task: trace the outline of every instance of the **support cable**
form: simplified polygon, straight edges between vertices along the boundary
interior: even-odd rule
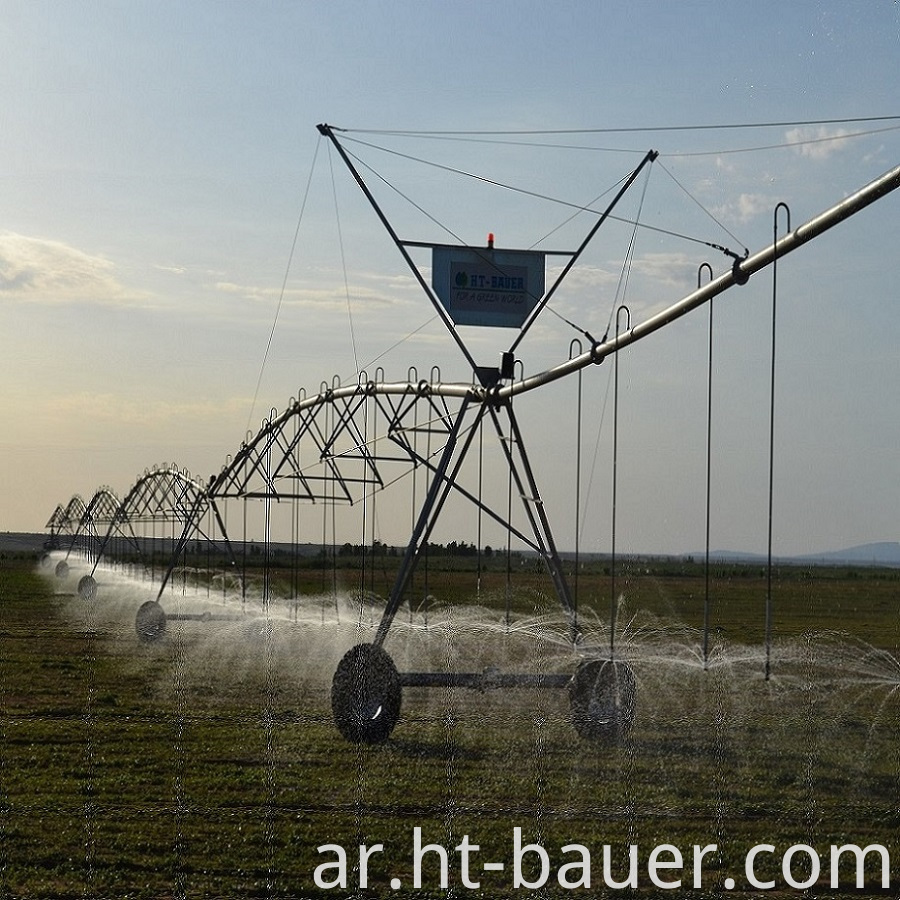
[[[615,635],[618,603],[616,595],[616,546],[618,455],[618,405],[619,383],[619,351],[617,346],[614,361],[614,394],[612,508],[611,541],[611,597],[610,620],[610,660],[614,659],[615,647]],[[623,300],[625,295],[633,261],[636,240],[637,222],[635,222],[617,290],[617,296]],[[620,333],[620,320],[622,312],[626,314],[627,330],[631,329],[631,317],[629,308],[623,302],[617,308],[615,328],[617,340]],[[639,215],[642,208],[647,185],[645,180],[639,210]],[[607,327],[607,334],[611,323],[612,314]]]
[[[633,224],[632,230],[620,274],[602,342],[605,343],[609,334],[612,324],[613,316],[616,310],[616,305],[624,302],[628,284],[634,260],[637,230],[640,225],[640,219],[649,181],[649,174],[644,183],[638,206],[637,217]]]
[[[749,250],[744,243],[737,238],[733,233],[694,197],[668,169],[660,162],[660,167],[695,205],[699,208],[720,228],[733,240],[744,247],[744,258],[749,255]],[[727,253],[723,248],[715,248]]]
[[[526,196],[578,209],[583,209],[580,205],[563,201],[548,195],[515,186],[481,175],[451,166],[383,147],[367,142],[347,138],[348,141],[413,162],[443,171]],[[359,159],[354,154],[354,159]]]
[[[541,312],[548,304],[557,289],[603,223],[607,220],[613,209],[645,167],[654,162],[658,155],[656,151],[650,149],[638,166],[627,178],[611,202],[585,237],[577,250],[570,258],[553,284],[545,293],[542,299],[534,307],[521,327],[519,333],[510,346],[509,352],[513,354]]]
[[[520,194],[574,209],[575,214],[539,240],[532,248],[540,243],[581,212],[588,212],[610,220],[626,224],[634,224],[633,220],[611,214],[608,210],[605,214],[593,209],[590,205],[578,204],[548,195],[515,186],[464,170],[398,152],[373,144],[357,141],[356,143],[451,173]],[[370,166],[350,151],[344,151],[350,156],[427,217],[463,245],[466,243],[446,226],[428,213]],[[744,258],[734,252],[718,244],[658,226],[640,224],[644,229],[690,242],[697,243],[722,252],[734,259]],[[592,203],[606,195],[629,176],[599,195]]]
[[[331,126],[321,123],[318,127],[321,134],[329,138],[341,157],[395,245],[435,310],[442,320],[461,353],[474,371],[478,368],[473,357],[457,331],[451,318],[427,283],[392,226],[359,173],[351,161],[346,151],[338,141]]]
[[[594,213],[593,205],[599,201],[622,183],[624,178],[596,196],[586,204],[576,208],[574,212],[543,235],[536,241],[527,248],[531,250],[536,248],[554,234],[570,223],[582,213],[587,212]]]
[[[900,115],[883,115],[885,116],[839,118],[793,121],[774,121],[665,126],[613,127],[582,129],[563,129],[515,130],[431,131],[395,130],[350,128],[334,129],[346,133],[375,134],[389,136],[437,137],[508,135],[515,136],[544,135],[633,133],[726,130],[796,127],[818,125],[830,125],[888,121],[900,121]]]
[[[375,363],[379,361],[392,351],[427,327],[439,317],[434,315],[421,325],[413,330],[403,337],[398,340],[377,356],[369,360],[365,368],[368,368]]]
[[[334,174],[333,161],[329,144],[329,164],[332,183],[332,189],[341,261],[348,315],[349,328],[357,380],[359,379],[360,369],[357,351],[354,328],[351,302],[344,247],[336,185]]]
[[[649,174],[644,183],[639,202],[637,219],[632,223],[633,227],[616,291],[615,298],[601,343],[606,343],[612,323],[612,319],[616,301],[624,297],[633,260],[637,229],[640,225],[640,220],[649,180]],[[607,381],[607,387],[605,395],[598,428],[588,485],[587,494],[589,499],[591,491],[608,400],[611,381]],[[576,541],[580,536],[580,532],[584,527],[584,521],[576,522]],[[590,340],[592,345],[596,345],[596,340],[585,330],[583,334]],[[558,315],[554,310],[550,306],[551,311]]]
[[[575,210],[574,215],[538,241],[540,243],[580,213],[585,212],[603,216],[601,212],[592,208],[591,204],[583,205],[495,180],[475,173],[390,150],[377,145],[357,142],[369,147],[454,174],[474,180],[515,193],[552,203]],[[426,212],[359,157],[346,151],[355,160],[439,226],[462,244],[466,243],[448,228]],[[656,232],[720,249],[717,245],[711,245],[702,239],[696,238],[673,231],[645,224],[640,227]],[[626,181],[635,177],[633,173],[621,179],[591,202],[595,202]],[[626,224],[635,224],[632,220],[614,215],[607,212],[604,218]]]
[[[793,149],[830,142],[870,136],[898,130],[900,126],[893,125],[885,127],[869,129],[846,133],[794,141],[789,140],[778,143],[701,151],[673,151],[665,152],[666,158],[689,158],[709,156],[718,156],[786,149]],[[645,152],[639,148],[598,146],[540,141],[516,141],[459,136],[439,138],[435,135],[424,134],[419,137],[451,141],[525,148],[531,148],[601,153],[640,154]],[[667,129],[648,128],[648,132],[666,131]],[[850,124],[855,120],[834,120]],[[885,117],[891,122],[899,117]],[[748,125],[743,128],[765,127]],[[798,123],[803,125],[820,123]]]
[[[595,441],[587,487],[584,508],[584,512],[580,524],[580,533],[583,537],[584,530],[586,526],[587,512],[589,507],[601,440],[612,382],[611,375],[607,379],[597,430],[597,435]]]
[[[382,175],[369,164],[364,161],[357,155],[348,150],[347,154],[362,168],[366,170],[379,180],[387,187],[416,209],[425,217],[462,245],[466,242],[446,225],[438,219]]]
[[[579,214],[585,212],[597,215],[603,215],[600,211],[593,209],[592,205],[627,180],[629,176],[624,177],[598,196],[588,204],[581,204],[538,192],[533,191],[450,166],[403,154],[372,144],[364,144],[374,149],[400,156],[406,159],[506,190],[573,209],[573,215],[533,244],[532,249]],[[462,244],[465,242],[448,228],[415,203],[369,165],[356,156],[347,152],[359,163],[393,190]],[[704,240],[660,227],[642,224],[641,227],[651,231],[721,249],[718,245],[710,244]],[[627,224],[634,224],[633,220],[611,214],[605,215],[609,220]]]
[[[776,144],[760,145],[749,147],[726,149],[711,151],[692,151],[668,153],[667,157],[688,158],[695,158],[707,156],[719,156],[787,149],[794,150],[809,146],[870,136],[898,130],[900,126],[888,127],[822,137],[796,141],[788,141]]]
[[[303,219],[321,141],[321,138],[317,143],[304,194],[284,274],[274,319],[267,342],[259,372],[245,430],[250,430],[250,428],[264,373],[267,363],[284,298],[287,282],[296,248],[301,224]]]
[[[588,340],[592,344],[597,342],[590,332],[561,314],[551,306],[547,306],[548,311]]]
[[[782,237],[775,247],[767,245],[743,261],[735,263],[728,272],[723,273],[702,288],[693,292],[665,309],[649,317],[612,342],[593,346],[579,357],[510,384],[500,386],[497,391],[497,400],[504,400],[518,393],[523,393],[566,376],[579,368],[597,364],[623,346],[639,341],[735,285],[745,284],[753,274],[770,265],[776,250],[780,257],[797,249],[900,187],[900,166],[896,166],[882,175]]]

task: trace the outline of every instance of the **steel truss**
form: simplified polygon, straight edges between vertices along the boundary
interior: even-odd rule
[[[318,395],[296,401],[285,413],[268,419],[254,439],[243,445],[233,459],[209,485],[210,501],[232,498],[356,505],[418,468],[431,474],[429,491],[378,632],[377,643],[382,644],[424,547],[429,539],[447,497],[455,491],[545,560],[564,609],[571,615],[574,639],[574,607],[520,429],[508,400],[498,400],[494,392],[478,384],[465,385],[423,381],[399,383],[363,380],[355,385],[323,389]],[[460,482],[459,473],[483,421],[492,425],[513,477],[530,526],[530,532],[513,525],[506,510],[497,509]]]
[[[50,531],[50,536],[45,545],[55,550],[60,548],[62,543],[61,536],[70,536],[69,552],[81,536],[81,524],[84,520],[87,508],[83,498],[80,494],[75,494],[64,507],[58,504],[45,527]],[[55,568],[56,574],[60,577],[65,577],[68,573],[68,551],[65,559],[58,560]],[[49,555],[45,555],[42,561],[44,565],[51,565],[51,559]]]
[[[58,542],[60,535],[71,535],[76,532],[77,524],[84,514],[86,506],[81,495],[75,494],[70,500],[66,506],[58,505],[45,526],[50,532],[50,538],[54,544]]]
[[[68,560],[73,551],[80,553],[90,560],[96,559],[100,537],[100,528],[105,528],[114,518],[119,506],[119,500],[109,487],[101,487],[86,505],[81,495],[74,495],[65,508],[58,505],[46,526],[50,531],[51,537],[48,543],[52,549],[61,549],[63,542],[60,535],[67,535],[69,539],[64,558],[56,563],[56,574],[60,577],[65,577],[69,571]],[[50,561],[49,557],[45,557],[45,563],[49,565]]]
[[[150,565],[152,579],[156,556],[162,553],[166,556],[165,548],[168,543],[172,550],[171,562],[164,572],[160,589],[161,595],[189,539],[198,534],[208,541],[220,540],[234,563],[234,557],[224,524],[214,503],[210,500],[206,486],[187,472],[166,464],[144,472],[120,502],[108,488],[100,489],[82,514],[77,534],[89,533],[91,537],[90,552],[86,556],[92,565],[89,573],[81,578],[78,585],[79,594],[86,599],[93,599],[97,593],[96,571],[102,561],[135,558]],[[212,515],[216,529],[204,529],[203,520],[208,513]],[[101,536],[97,527],[100,523],[106,526]],[[67,570],[57,572],[63,577]]]
[[[102,536],[116,517],[121,503],[110,487],[104,486],[97,490],[86,506],[77,524],[73,529],[71,539],[64,562],[76,548],[90,561],[96,560],[99,555]]]
[[[384,646],[422,554],[450,495],[462,496],[542,557],[568,621],[573,647],[578,648],[579,635],[576,611],[512,401],[517,396],[594,365],[735,286],[746,283],[752,275],[900,186],[900,166],[754,254],[735,259],[727,271],[655,316],[590,345],[589,349],[544,372],[516,379],[513,352],[549,297],[542,297],[497,369],[477,367],[452,323],[412,263],[405,247],[424,245],[399,240],[329,126],[320,126],[321,133],[332,140],[472,367],[472,383],[444,383],[435,369],[429,379],[385,383],[380,371],[372,381],[363,375],[355,385],[323,384],[318,394],[297,399],[282,414],[274,413],[205,486],[173,468],[155,470],[137,481],[113,517],[99,553],[101,557],[113,531],[143,520],[182,525],[157,601],[149,601],[138,614],[138,634],[149,641],[165,631],[165,618],[158,601],[187,542],[202,530],[201,519],[207,515],[228,541],[217,503],[232,499],[264,501],[267,543],[272,505],[281,501],[357,505],[411,472],[427,471],[428,487],[373,641],[353,647],[340,662],[332,682],[332,709],[337,727],[349,741],[370,743],[386,739],[398,721],[403,687],[446,685],[482,688],[492,686],[569,687],[574,728],[586,739],[614,739],[629,727],[634,717],[636,682],[628,663],[611,658],[583,660],[571,678],[530,673],[499,675],[480,673],[399,673]],[[506,509],[496,509],[462,484],[460,473],[484,425],[499,442],[528,526],[516,527]],[[81,513],[57,508],[49,526],[53,534],[65,533]],[[570,255],[574,263],[585,244]],[[640,166],[655,158],[651,152]]]
[[[455,491],[544,559],[562,605],[571,618],[573,641],[576,635],[575,610],[521,432],[509,400],[482,386],[425,382],[390,383],[364,380],[355,385],[327,389],[313,397],[299,400],[283,414],[266,421],[254,440],[243,447],[208,488],[212,499],[233,498],[357,504],[374,491],[381,490],[415,468],[422,467],[431,474],[431,482],[376,639],[379,645],[384,641],[424,546],[430,537],[447,497]],[[484,420],[491,424],[507,461],[530,526],[530,533],[513,525],[506,510],[497,510],[460,482],[458,475]],[[400,466],[401,476],[387,470]]]
[[[438,461],[429,467],[433,476],[375,640],[349,650],[335,673],[332,686],[332,708],[337,727],[349,741],[370,743],[382,741],[391,733],[400,714],[402,686],[436,686],[485,687],[485,675],[447,673],[399,673],[383,645],[409,579],[448,494],[453,490],[461,462],[471,447],[472,430],[463,437],[461,425],[471,403],[478,419],[488,414],[503,445],[510,470],[526,506],[537,549],[549,568],[560,602],[569,616],[573,645],[578,641],[577,621],[547,519],[510,403],[512,398],[604,360],[608,356],[660,328],[734,286],[746,283],[750,276],[900,186],[900,166],[813,219],[750,257],[749,251],[743,259],[732,253],[732,269],[661,313],[607,340],[594,341],[589,350],[548,371],[517,380],[513,377],[515,349],[590,240],[642,168],[656,159],[656,153],[650,150],[571,257],[556,282],[536,302],[497,370],[478,368],[452,320],[409,256],[406,247],[430,245],[400,240],[330,126],[320,125],[319,132],[331,141],[484,388],[482,399],[468,390]],[[568,685],[574,726],[581,736],[590,739],[615,739],[632,725],[635,707],[636,681],[630,666],[614,659],[611,640],[609,658],[582,661]],[[502,684],[557,687],[559,682],[552,677],[511,675]],[[504,434],[499,411],[507,413],[508,434]],[[489,253],[494,248],[491,242],[484,260],[493,266]]]

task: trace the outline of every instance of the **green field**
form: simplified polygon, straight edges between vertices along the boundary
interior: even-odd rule
[[[159,645],[139,646],[132,624],[141,589],[105,584],[91,605],[74,595],[74,581],[56,582],[27,557],[0,561],[0,897],[50,897],[660,896],[648,877],[646,859],[658,844],[673,844],[684,853],[684,869],[660,871],[693,896],[723,896],[725,877],[735,878],[734,896],[752,892],[744,877],[744,856],[755,844],[812,845],[823,861],[815,896],[854,896],[854,870],[844,856],[839,891],[829,891],[828,846],[884,844],[891,853],[896,896],[900,862],[900,754],[900,582],[896,570],[780,569],[775,582],[771,679],[763,679],[765,572],[735,565],[715,572],[709,664],[705,670],[698,655],[705,584],[699,566],[635,562],[619,571],[620,652],[632,662],[639,685],[634,730],[617,746],[583,743],[572,730],[564,691],[406,690],[400,723],[387,743],[369,747],[344,743],[331,723],[330,678],[343,651],[370,638],[378,610],[318,597],[264,626],[252,623],[180,623]],[[538,579],[517,573],[507,622],[505,574],[484,571],[478,608],[458,600],[473,596],[471,571],[434,571],[429,611],[402,611],[387,645],[400,668],[484,668],[571,671],[575,661],[564,640],[564,628]],[[609,575],[599,566],[579,578],[579,605],[588,642],[605,645]],[[524,842],[547,849],[551,876],[540,890],[512,887],[513,829],[519,827]],[[449,888],[441,890],[436,853],[426,854],[420,890],[413,886],[413,828],[449,851]],[[555,873],[576,857],[560,848],[579,843],[592,852],[591,888],[562,889]],[[317,889],[312,873],[337,856],[316,850],[327,843],[348,849],[348,888]],[[605,888],[601,848],[611,847],[612,877],[626,877],[628,845],[639,847],[638,889]],[[756,878],[778,880],[774,896],[798,895],[783,879],[780,856],[763,853],[755,866]],[[465,834],[481,849],[469,873],[480,889],[463,886],[457,847]],[[381,843],[385,850],[370,857],[367,889],[358,889],[357,847]],[[718,845],[703,860],[703,889],[692,890],[692,845]],[[523,878],[539,881],[538,855],[523,856]],[[881,886],[881,871],[871,858],[866,868],[869,893]],[[352,594],[358,576],[349,568],[333,575]],[[177,591],[164,604],[173,609],[193,601]],[[504,872],[481,871],[486,860],[505,862]],[[802,853],[793,878],[805,878]]]

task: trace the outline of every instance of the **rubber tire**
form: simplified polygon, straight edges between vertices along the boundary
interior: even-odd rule
[[[399,674],[389,654],[380,647],[373,644],[359,644],[350,649],[341,660],[333,677],[331,695],[332,712],[335,723],[342,736],[351,743],[377,744],[387,740],[399,719],[402,697],[402,690]]]
[[[86,601],[91,601],[95,599],[97,591],[97,584],[94,578],[90,575],[85,575],[79,580],[77,589],[79,596]]]
[[[138,639],[143,643],[154,643],[164,636],[166,629],[167,617],[162,607],[158,602],[150,600],[142,604],[136,613],[135,626]]]
[[[632,668],[625,662],[606,660],[591,660],[580,663],[569,685],[570,711],[573,726],[580,738],[594,742],[615,743],[621,740],[633,726],[636,706],[636,680]]]

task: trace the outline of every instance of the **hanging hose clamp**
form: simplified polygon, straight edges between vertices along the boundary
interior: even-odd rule
[[[740,264],[749,257],[749,249],[745,247],[743,255],[740,255],[723,246],[715,244],[710,244],[711,247],[720,251],[733,260],[732,269],[732,273],[735,284],[742,286],[746,284],[749,280],[750,275],[741,269]]]
[[[736,285],[742,286],[748,283],[750,276],[749,274],[741,269],[740,264],[742,260],[736,258],[732,266],[732,271],[734,282]]]

